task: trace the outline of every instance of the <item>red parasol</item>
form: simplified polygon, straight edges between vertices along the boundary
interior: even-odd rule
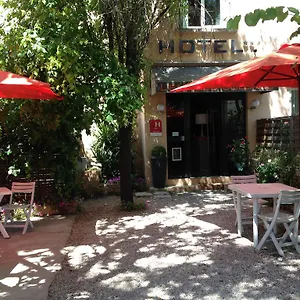
[[[192,82],[171,90],[171,92],[196,91],[200,90],[215,89],[245,88],[274,87],[298,87],[299,92],[300,94],[300,44],[285,44],[277,51],[265,56],[249,60],[232,66],[209,75]]]
[[[0,71],[0,98],[28,99],[53,100],[62,100],[63,98],[52,91],[49,84],[29,78],[18,75],[10,72]]]

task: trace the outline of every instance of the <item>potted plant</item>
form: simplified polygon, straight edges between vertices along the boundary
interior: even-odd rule
[[[166,149],[162,146],[156,146],[152,149],[151,154],[151,159],[152,179],[153,187],[156,188],[163,188],[165,187],[166,179],[166,170],[167,160]]]

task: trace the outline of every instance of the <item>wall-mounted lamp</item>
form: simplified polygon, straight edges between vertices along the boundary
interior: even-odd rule
[[[162,104],[158,104],[157,107],[157,111],[159,112],[163,112],[165,108],[166,107]]]
[[[254,101],[253,99],[250,107],[251,110],[255,110],[260,104],[260,101],[258,99],[254,99]]]

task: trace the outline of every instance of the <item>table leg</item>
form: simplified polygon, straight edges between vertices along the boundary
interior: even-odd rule
[[[4,227],[2,223],[0,221],[0,231],[4,238],[10,238],[10,237]]]
[[[298,233],[299,229],[299,219],[296,220],[298,221],[296,221],[294,226],[293,231],[294,236],[298,237]],[[294,205],[294,214],[295,216],[297,210],[297,206],[295,203]],[[298,242],[299,242],[299,238],[298,238]]]
[[[236,206],[237,204],[237,209],[236,207],[237,213],[237,223],[238,231],[238,235],[241,236],[243,231],[242,221],[241,212],[241,194],[239,193],[236,194],[237,199],[236,199],[237,201]]]
[[[277,200],[279,198],[275,197],[273,199],[273,212],[274,214],[276,210]],[[277,224],[275,223],[273,231],[274,231],[274,234],[277,234]]]
[[[256,248],[258,244],[258,212],[258,200],[257,198],[253,198],[253,238],[254,248]]]

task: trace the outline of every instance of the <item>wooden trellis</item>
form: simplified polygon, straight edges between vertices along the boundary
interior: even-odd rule
[[[266,119],[257,120],[257,126],[256,139],[257,145],[260,145],[264,147],[278,149],[289,149],[293,150],[297,152],[300,151],[299,126],[299,116],[294,116],[290,117],[285,117]]]

